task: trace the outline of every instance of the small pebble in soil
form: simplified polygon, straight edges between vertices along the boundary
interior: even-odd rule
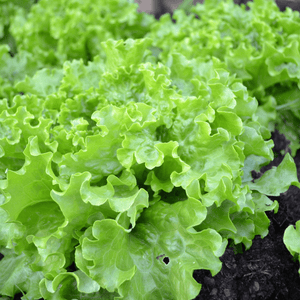
[[[226,297],[229,297],[231,294],[229,289],[224,289],[224,293]]]
[[[207,286],[211,286],[215,285],[215,279],[214,278],[206,277],[208,276],[204,277],[204,282]]]
[[[250,294],[254,294],[259,291],[260,287],[259,283],[256,281],[254,281],[253,285],[250,286],[249,289]]]
[[[217,288],[213,288],[211,292],[210,293],[211,296],[217,295],[218,291]]]

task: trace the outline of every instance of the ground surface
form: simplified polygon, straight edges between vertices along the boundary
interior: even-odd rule
[[[300,190],[292,186],[287,192],[278,197],[271,197],[279,202],[279,209],[277,215],[269,211],[268,216],[271,221],[269,229],[269,235],[262,240],[259,235],[254,239],[252,247],[248,250],[241,254],[235,254],[236,249],[229,247],[221,258],[223,265],[222,270],[213,278],[209,271],[200,270],[194,272],[194,278],[203,285],[200,295],[194,300],[246,300],[250,299],[269,300],[279,300],[283,299],[292,300],[300,300],[300,277],[298,271],[300,262],[296,261],[295,262],[283,243],[283,238],[284,230],[291,224],[295,224],[300,218]],[[287,142],[284,136],[276,132],[272,136],[275,143],[274,153],[278,153],[282,150],[287,149]],[[258,177],[273,166],[277,166],[282,160],[283,156],[279,154],[271,164],[261,169],[261,174],[255,174]],[[298,179],[300,179],[300,150],[298,150],[295,160],[297,167]]]

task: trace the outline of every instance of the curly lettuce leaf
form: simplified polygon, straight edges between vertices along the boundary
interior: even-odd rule
[[[197,295],[200,286],[193,280],[190,271],[199,267],[209,269],[214,274],[220,270],[220,263],[218,259],[224,249],[222,239],[215,231],[210,229],[198,233],[191,228],[205,219],[206,210],[195,198],[172,204],[160,202],[152,206],[143,213],[134,229],[126,230],[113,220],[104,220],[95,222],[90,232],[81,241],[81,246],[77,248],[76,255],[79,267],[103,287],[110,291],[118,290],[121,299],[139,298],[143,299],[171,297],[175,299],[188,299]],[[172,278],[177,278],[181,277],[180,282],[184,282],[184,286],[177,286]],[[100,244],[103,252],[96,254]],[[148,285],[140,285],[141,279]],[[109,238],[105,232],[110,232]],[[202,255],[198,255],[200,250]],[[166,255],[167,259],[163,260]]]
[[[17,255],[11,251],[0,251],[4,253],[4,258],[0,262],[0,267],[1,271],[0,278],[0,294],[12,297],[16,294],[25,290],[27,299],[39,299],[41,296],[38,286],[40,281],[43,277],[42,272],[33,272],[29,266],[31,258],[24,253]]]
[[[111,38],[115,39],[138,38],[142,37],[149,31],[150,27],[154,20],[154,17],[142,13],[138,14],[136,10],[138,5],[132,1],[120,0],[115,0],[107,2],[100,0],[79,2],[72,0],[67,0],[62,3],[56,0],[49,3],[46,1],[40,1],[32,7],[31,12],[25,20],[22,27],[17,23],[12,24],[11,29],[12,34],[16,40],[18,48],[26,49],[29,53],[34,53],[38,60],[50,65],[54,65],[61,64],[65,59],[69,60],[82,58],[85,62],[91,60],[95,56],[102,52],[101,42]]]
[[[2,277],[2,287],[11,295],[17,292],[15,284],[30,298],[33,294],[46,299],[92,298],[115,299],[190,299],[198,295],[200,287],[191,277],[195,268],[209,269],[215,275],[222,268],[219,259],[230,239],[249,248],[255,235],[266,236],[269,223],[265,211],[278,209],[278,203],[267,198],[265,194],[277,195],[293,184],[299,187],[293,162],[288,155],[279,167],[266,172],[259,180],[252,182],[251,171],[268,163],[273,157],[270,131],[279,111],[293,108],[292,116],[297,120],[299,46],[295,40],[299,20],[290,12],[280,13],[270,1],[256,0],[249,11],[228,1],[208,1],[191,9],[188,15],[182,9],[174,13],[175,24],[167,14],[158,21],[135,12],[136,4],[126,0],[90,1],[65,0],[59,4],[42,0],[33,6],[29,15],[16,9],[9,31],[16,38],[18,54],[12,57],[7,46],[0,47],[0,96],[8,98],[0,100],[0,171],[1,179],[0,242],[6,261],[10,263],[19,255],[25,259],[15,265],[25,279],[10,271],[11,277]],[[32,274],[39,274],[39,279],[30,286],[24,280]]]
[[[27,207],[40,202],[51,201],[50,192],[52,188],[52,171],[50,166],[51,160],[53,154],[49,152],[47,153],[41,153],[37,145],[37,138],[31,138],[24,152],[26,159],[24,166],[19,171],[8,171],[4,192],[7,200],[1,207],[9,213],[10,220],[16,220],[21,212]],[[26,185],[22,184],[26,182]]]
[[[285,191],[292,185],[296,186],[300,189],[300,184],[297,177],[297,170],[292,158],[288,152],[278,167],[274,167],[270,170],[266,171],[261,177],[253,182],[248,182],[247,185],[251,188],[249,189],[255,190],[263,194],[271,196],[278,196]]]

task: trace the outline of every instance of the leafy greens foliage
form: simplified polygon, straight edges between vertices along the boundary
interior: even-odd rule
[[[159,57],[162,62],[167,62],[170,52],[180,53],[189,59],[200,57],[210,61],[214,56],[225,62],[228,70],[237,75],[248,89],[251,96],[255,96],[260,106],[257,112],[260,123],[273,130],[276,123],[278,129],[290,139],[293,156],[300,147],[299,140],[300,133],[299,127],[293,125],[299,123],[300,95],[299,87],[300,69],[299,35],[300,23],[299,12],[287,8],[285,12],[281,12],[274,1],[258,0],[248,3],[250,10],[246,10],[246,5],[237,6],[232,1],[214,0],[205,0],[204,5],[198,4],[190,9],[190,15],[181,10],[176,11],[173,16],[175,24],[169,15],[164,15],[158,22],[153,25],[152,30],[148,35],[153,38],[155,46],[162,50]]]
[[[262,11],[285,17],[269,2],[255,1],[250,12],[233,5],[231,1],[206,1],[204,6],[194,7],[190,16],[179,10],[175,15],[177,21],[174,25],[168,15],[157,21],[149,15],[137,13],[135,4],[124,0],[102,1],[41,1],[20,6],[18,2],[1,1],[1,7],[13,10],[11,19],[3,23],[13,42],[0,46],[0,119],[0,186],[1,190],[0,225],[0,252],[5,256],[0,262],[0,295],[12,297],[22,290],[24,299],[184,299],[191,299],[197,296],[201,287],[192,277],[193,269],[208,269],[214,275],[221,270],[220,258],[230,239],[249,248],[255,235],[267,236],[269,221],[265,212],[278,209],[278,203],[269,199],[267,195],[275,196],[287,190],[291,184],[300,187],[293,158],[287,153],[281,164],[254,181],[250,173],[273,160],[272,143],[269,124],[276,110],[274,97],[280,93],[279,83],[294,84],[298,77],[286,67],[278,71],[277,62],[297,53],[295,41],[285,45],[292,34],[287,26],[280,50],[267,43],[255,49],[235,27],[241,26],[240,20],[234,20],[232,9],[243,11],[248,32],[256,24],[259,29],[269,31],[258,20]],[[266,83],[257,78],[258,74],[264,74]],[[207,32],[209,19],[213,25]],[[278,97],[286,102],[287,95]]]

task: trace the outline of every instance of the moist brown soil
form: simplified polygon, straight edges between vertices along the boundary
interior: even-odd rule
[[[201,293],[193,300],[247,300],[251,299],[268,300],[278,300],[282,299],[293,300],[300,300],[300,288],[299,261],[293,258],[283,243],[283,235],[285,230],[290,224],[294,225],[300,218],[300,191],[297,187],[291,186],[289,190],[278,197],[269,197],[279,202],[279,209],[277,213],[269,212],[267,214],[270,220],[269,234],[262,240],[260,236],[256,236],[250,249],[245,251],[242,245],[232,247],[228,247],[221,259],[223,266],[221,270],[216,276],[212,277],[209,271],[203,270],[195,270],[194,277],[202,286]],[[288,147],[289,141],[285,140],[285,136],[276,131],[271,135],[276,147],[273,148],[275,159],[269,165],[262,168],[259,173],[252,173],[257,178],[273,166],[278,166],[284,157],[279,151],[289,151]],[[297,168],[298,179],[300,179],[300,150],[299,150],[294,158]]]

